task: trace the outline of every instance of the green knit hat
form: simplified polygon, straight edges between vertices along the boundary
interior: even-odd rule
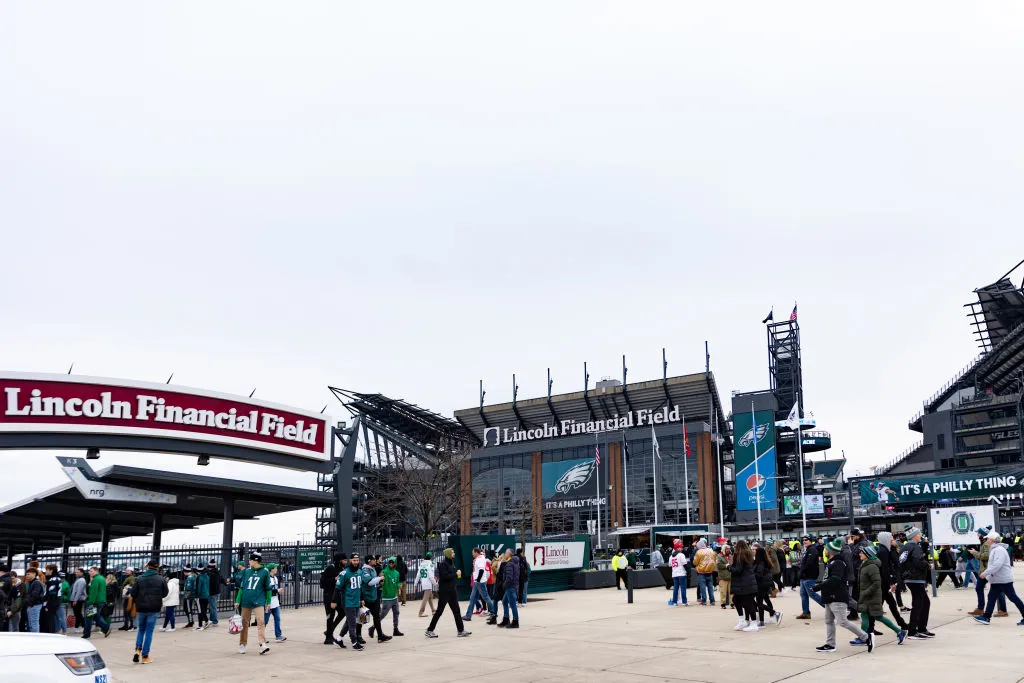
[[[877,557],[877,551],[876,546],[870,545],[860,547],[860,553],[862,553],[866,556],[868,560],[873,559]]]
[[[842,542],[839,538],[835,538],[827,544],[826,547],[829,553],[836,555],[840,554],[842,550]]]

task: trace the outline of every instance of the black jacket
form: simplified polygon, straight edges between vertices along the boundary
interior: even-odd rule
[[[43,604],[45,600],[46,589],[42,582],[37,579],[26,585],[25,602],[25,607],[30,607]]]
[[[755,561],[754,571],[757,587],[759,591],[770,591],[774,584],[771,565],[766,562]]]
[[[514,555],[509,561],[505,563],[505,569],[503,579],[503,587],[507,590],[512,589],[519,590],[521,571],[520,558]]]
[[[61,600],[61,584],[62,580],[57,576],[52,576],[46,583],[46,603],[48,609],[55,609]]]
[[[755,595],[757,592],[757,582],[753,565],[744,562],[736,558],[730,568],[732,577],[731,592],[736,595]]]
[[[162,609],[162,599],[168,595],[167,583],[156,571],[148,570],[137,577],[134,584],[129,588],[129,594],[133,597],[137,612],[144,613],[159,613]]]
[[[526,561],[524,556],[518,556],[518,567],[519,571],[518,584],[518,589],[521,594],[525,585],[527,582],[531,571],[531,567]]]
[[[930,568],[925,555],[919,543],[909,542],[904,545],[899,558],[900,568],[904,582],[925,582],[927,581]]]
[[[880,544],[877,547],[877,556],[880,561],[880,572],[883,592],[888,591],[889,587],[897,583],[892,570],[893,555],[891,548],[887,548]]]
[[[451,559],[444,558],[437,564],[436,573],[438,580],[438,591],[439,595],[454,595],[456,592],[457,572]]]
[[[211,567],[208,572],[210,598],[215,599],[219,598],[223,582],[222,576],[216,567]]]
[[[769,550],[769,552],[775,552],[779,570],[779,574],[785,573],[786,567],[786,552],[781,548],[776,548],[773,550]]]
[[[320,580],[320,586],[323,593],[323,598],[325,603],[332,602],[335,589],[335,585],[340,572],[337,564],[331,564],[323,570]]]
[[[401,584],[407,583],[406,582],[408,574],[408,566],[404,559],[399,559],[396,563],[396,568],[399,574],[399,580]]]
[[[849,583],[854,582],[856,577],[855,570],[855,562],[853,558],[853,552],[849,544],[844,544],[840,554],[840,558],[846,566],[845,580]],[[859,560],[855,561],[859,563]]]
[[[816,545],[812,545],[804,549],[805,553],[801,561],[799,578],[802,580],[813,580],[817,581],[819,577],[819,570],[818,565],[819,551]]]
[[[815,586],[815,590],[820,590],[822,600],[825,604],[836,603],[848,603],[850,598],[848,584],[846,577],[848,573],[848,567],[842,558],[842,553],[838,556],[831,556],[827,563],[823,579]]]
[[[860,551],[862,548],[871,544],[867,539],[863,539],[846,547],[850,548],[850,556],[852,575],[852,580],[859,583],[860,569],[862,563],[860,559]]]

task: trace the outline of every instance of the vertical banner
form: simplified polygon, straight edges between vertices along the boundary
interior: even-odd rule
[[[770,411],[757,411],[756,416],[756,446],[757,452],[755,456],[755,435],[751,412],[734,413],[735,457],[735,477],[737,496],[737,510],[757,510],[759,495],[761,509],[773,509],[777,507],[776,480],[776,435],[774,423],[774,413]],[[755,457],[757,458],[757,470],[755,474]]]

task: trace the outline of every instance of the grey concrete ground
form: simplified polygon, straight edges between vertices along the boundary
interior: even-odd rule
[[[995,619],[992,626],[979,626],[965,614],[976,606],[974,590],[955,591],[947,584],[932,603],[930,627],[938,636],[930,641],[910,641],[899,647],[887,629],[874,653],[846,645],[851,635],[840,629],[837,654],[818,654],[813,649],[824,642],[823,612],[812,603],[813,622],[793,620],[799,612],[799,595],[787,593],[774,602],[785,615],[780,627],[771,626],[758,633],[734,632],[735,612],[696,606],[669,608],[665,589],[637,590],[634,605],[626,604],[626,594],[613,589],[542,594],[521,613],[522,629],[510,632],[486,626],[478,616],[470,625],[472,637],[457,640],[452,617],[443,615],[435,641],[422,636],[428,619],[417,619],[412,601],[402,614],[401,627],[407,636],[382,645],[372,641],[362,653],[322,645],[323,613],[318,607],[287,611],[282,618],[287,643],[271,643],[271,652],[261,657],[255,653],[255,630],[251,630],[249,655],[237,655],[237,636],[228,635],[225,621],[218,629],[155,634],[151,665],[132,665],[134,634],[117,633],[94,641],[118,680],[152,683],[204,681],[233,682],[284,680],[311,683],[322,681],[448,683],[479,682],[497,676],[516,683],[551,680],[612,682],[697,681],[720,683],[825,683],[883,679],[900,681],[1014,683],[1024,682],[1024,628],[1015,624],[1020,617],[1011,606],[1011,618]],[[1024,565],[1016,568],[1017,585],[1024,587]]]

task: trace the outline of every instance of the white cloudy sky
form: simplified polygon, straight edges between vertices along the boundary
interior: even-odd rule
[[[631,380],[660,377],[660,349],[667,346],[671,374],[702,370],[704,339],[723,393],[767,386],[767,354],[760,320],[773,304],[779,317],[800,300],[807,403],[855,465],[883,463],[915,441],[905,424],[923,400],[977,352],[961,304],[1023,257],[1024,9],[1016,2],[823,3],[527,2],[506,6],[475,2],[10,2],[0,7],[0,221],[4,258],[0,274],[0,367],[25,371],[57,371],[163,381],[247,394],[318,410],[330,400],[327,384],[398,395],[444,413],[475,404],[481,377],[492,401],[509,400],[515,371],[523,398],[542,394],[549,365],[558,391],[579,390],[584,359],[595,377],[620,374],[620,354],[628,354]],[[0,454],[0,504],[63,480],[51,453]],[[245,537],[312,532],[311,514],[240,526]],[[309,485],[311,476],[217,463],[206,472]],[[105,455],[102,461],[198,470],[183,457]]]

